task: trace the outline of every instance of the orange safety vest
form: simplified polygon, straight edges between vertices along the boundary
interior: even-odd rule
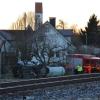
[[[88,66],[85,66],[84,68],[84,72],[87,73],[88,73]]]
[[[91,65],[88,65],[88,73],[91,73],[92,68]]]

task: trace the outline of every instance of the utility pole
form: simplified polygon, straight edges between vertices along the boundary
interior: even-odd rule
[[[87,33],[85,33],[86,39],[86,54],[87,52],[87,44],[88,46],[87,41]]]
[[[85,33],[86,37],[86,47],[87,45],[87,33]]]

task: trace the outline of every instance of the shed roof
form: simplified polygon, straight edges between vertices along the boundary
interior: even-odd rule
[[[57,29],[64,37],[73,36],[73,32],[72,29]]]

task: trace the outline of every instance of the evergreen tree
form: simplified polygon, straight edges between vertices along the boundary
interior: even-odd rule
[[[90,45],[96,45],[98,42],[97,38],[98,36],[98,25],[99,21],[97,19],[97,15],[96,17],[94,13],[90,18],[88,24],[87,22],[87,27],[85,27],[85,30],[82,30],[81,28],[80,34],[81,42],[82,40],[83,44]]]

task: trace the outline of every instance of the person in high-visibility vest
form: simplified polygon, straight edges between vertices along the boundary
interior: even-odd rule
[[[90,64],[89,64],[85,66],[84,71],[86,73],[91,73],[92,69],[92,68]]]
[[[89,63],[88,68],[88,73],[91,73],[92,69],[91,65]]]
[[[81,74],[83,72],[83,68],[80,64],[76,66],[76,67],[78,74]]]
[[[84,73],[88,73],[88,66],[86,64],[84,67]]]

